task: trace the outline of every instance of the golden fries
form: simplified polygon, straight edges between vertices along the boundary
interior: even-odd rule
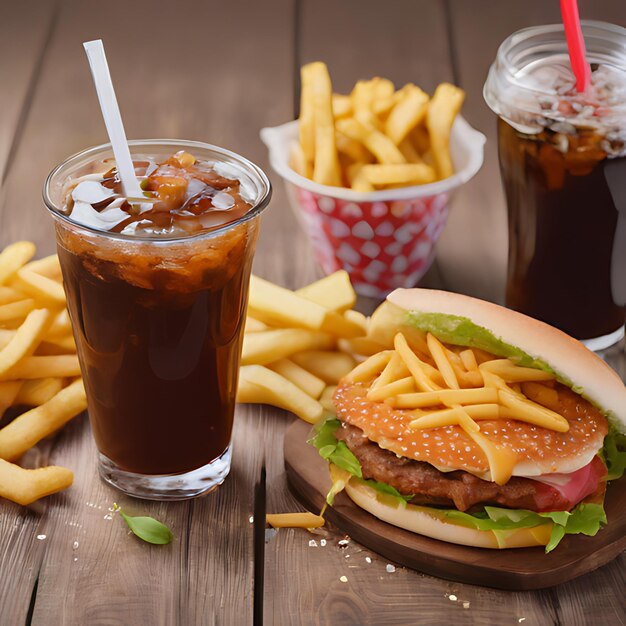
[[[27,410],[0,429],[0,496],[21,504],[28,504],[39,498],[69,487],[74,479],[71,470],[54,466],[37,469],[25,469],[10,462],[18,458],[32,446],[57,430],[70,419],[84,410],[87,404],[81,378],[71,381],[81,375],[69,318],[67,313],[60,266],[56,255],[31,261],[36,249],[33,243],[22,241],[7,247],[0,254],[0,417],[11,407]]]
[[[320,420],[324,410],[321,404],[303,391],[297,386],[279,374],[265,367],[256,365],[241,366],[240,373],[240,378],[237,396],[237,401],[241,403],[264,403],[288,410],[307,422],[313,424]],[[0,439],[0,456],[2,451]]]
[[[432,98],[416,85],[409,83],[397,91],[390,80],[378,77],[357,82],[349,95],[333,93],[327,68],[323,63],[317,62],[302,66],[301,108],[299,122],[299,140],[290,152],[290,166],[301,175],[323,184],[349,187],[358,192],[367,192],[404,186],[425,184],[450,176],[453,172],[449,149],[450,130],[463,102],[464,91],[447,83],[439,85]],[[386,169],[381,166],[403,166],[420,165],[421,169]],[[371,170],[363,168],[370,165],[381,169]]]
[[[426,117],[426,126],[429,132],[432,154],[440,179],[453,175],[453,166],[450,155],[449,146],[450,133],[454,120],[464,101],[464,91],[448,83],[442,83],[437,88],[428,106]]]
[[[312,110],[314,141],[313,180],[322,184],[341,186],[341,174],[335,140],[335,134],[332,99],[332,86],[325,64],[317,62],[308,65],[303,68],[302,100],[307,102],[305,110]]]
[[[25,469],[0,458],[0,496],[22,505],[27,505],[43,497],[70,487],[73,481],[73,474],[71,470],[61,467],[51,466],[34,469]]]
[[[13,276],[20,268],[34,256],[36,249],[33,243],[26,241],[20,241],[6,247],[0,254],[0,285],[5,284],[7,280]]]
[[[265,365],[290,356],[295,353],[308,350],[333,348],[334,340],[331,334],[295,328],[287,328],[247,334],[244,337],[241,365]]]
[[[0,458],[11,461],[19,457],[27,450],[44,438],[55,432],[68,421],[86,409],[87,404],[83,382],[79,379],[60,391],[47,402],[17,417],[0,431]]]
[[[0,376],[5,374],[21,360],[35,351],[48,324],[50,319],[50,313],[44,309],[39,309],[30,312],[7,345],[0,352]]]

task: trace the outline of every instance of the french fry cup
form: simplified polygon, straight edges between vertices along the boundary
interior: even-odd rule
[[[449,177],[433,182],[425,182],[432,176],[429,169],[414,170],[425,184],[410,184],[397,188],[379,189],[365,178],[368,165],[355,164],[360,171],[354,173],[364,179],[358,188],[364,191],[319,184],[300,175],[289,166],[290,147],[298,141],[298,121],[262,130],[261,137],[268,148],[272,168],[284,179],[292,207],[309,238],[315,258],[326,275],[344,268],[349,274],[356,292],[362,295],[383,298],[394,288],[415,286],[427,271],[434,258],[436,243],[446,223],[449,200],[453,192],[473,177],[482,166],[485,137],[458,115],[453,124],[450,137],[450,153],[455,172]],[[367,131],[371,148],[380,149],[376,141],[378,130],[365,127],[352,119],[337,120],[337,128],[356,138]],[[398,168],[396,175],[404,182],[414,168]],[[388,140],[393,147],[395,164],[402,165],[408,160],[401,152],[397,159],[395,144]],[[399,126],[397,137],[401,138],[410,124]],[[374,178],[379,170],[374,170]]]

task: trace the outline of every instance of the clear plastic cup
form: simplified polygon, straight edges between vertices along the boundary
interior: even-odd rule
[[[133,159],[162,161],[181,149],[191,153],[198,159],[219,163],[240,180],[252,207],[243,217],[209,232],[176,238],[142,237],[100,231],[78,223],[63,212],[65,183],[83,175],[111,168],[111,145],[98,146],[73,156],[52,171],[44,186],[44,200],[55,222],[58,250],[71,320],[87,396],[89,417],[99,454],[99,472],[106,481],[132,496],[160,500],[184,499],[204,494],[223,482],[231,466],[231,439],[250,271],[258,233],[260,215],[269,202],[272,187],[261,169],[234,153],[207,144],[175,140],[129,141]]]

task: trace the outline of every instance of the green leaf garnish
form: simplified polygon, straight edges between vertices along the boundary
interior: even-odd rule
[[[173,534],[167,526],[152,517],[144,516],[130,516],[124,513],[118,505],[114,503],[114,510],[119,513],[133,533],[145,542],[158,545],[162,545],[169,544],[173,538]]]
[[[620,478],[626,470],[626,436],[618,432],[615,428],[611,427],[604,441],[604,445],[601,454],[602,459],[607,467],[608,473],[606,480],[615,480]]]
[[[318,449],[320,456],[357,477],[362,478],[362,472],[360,464],[358,460],[343,441],[338,441],[335,436],[335,432],[340,426],[340,421],[334,418],[327,420],[316,426],[315,431],[316,434],[308,441]]]

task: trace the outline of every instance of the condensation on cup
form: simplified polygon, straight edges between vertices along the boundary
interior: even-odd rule
[[[508,207],[509,229],[509,252],[506,302],[509,307],[551,324],[586,343],[592,349],[601,351],[624,337],[626,290],[626,28],[600,22],[583,21],[582,27],[591,69],[591,85],[585,93],[578,93],[570,66],[563,25],[550,25],[528,28],[512,34],[501,45],[484,86],[484,96],[491,109],[499,115],[498,128],[500,166]]]

